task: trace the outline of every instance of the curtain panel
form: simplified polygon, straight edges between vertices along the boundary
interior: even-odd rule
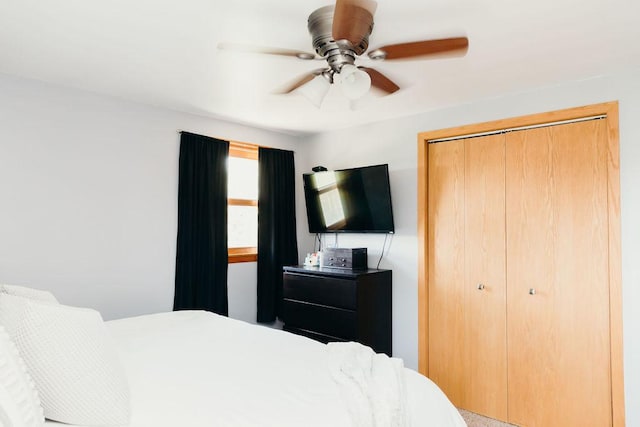
[[[227,178],[226,165],[229,149],[229,142],[186,132],[182,132],[180,141],[178,198],[178,223],[176,257],[174,310],[191,309],[202,309],[228,316],[227,277]]]
[[[282,301],[282,267],[286,265],[298,265],[298,252],[296,232],[295,199],[295,180],[294,153],[289,151],[259,147],[259,184],[258,207],[258,250],[257,313],[257,321],[263,323],[275,321],[277,316],[281,315]]]

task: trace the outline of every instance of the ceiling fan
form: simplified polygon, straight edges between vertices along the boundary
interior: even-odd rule
[[[399,86],[374,68],[356,65],[356,60],[369,49],[369,36],[372,32],[374,23],[373,18],[377,4],[374,0],[336,0],[335,6],[331,5],[317,9],[308,17],[308,30],[311,35],[315,53],[289,49],[273,48],[227,43],[220,43],[217,48],[240,51],[294,57],[303,60],[324,59],[328,67],[312,70],[278,93],[286,94],[297,90],[319,107],[332,84],[338,84],[347,99],[354,100],[366,94],[372,86],[381,90],[386,94],[391,94],[399,90]],[[452,37],[454,38],[435,39],[388,45],[369,50],[367,54],[368,58],[374,61],[437,57],[442,55],[459,56],[465,55],[469,45],[467,37]]]

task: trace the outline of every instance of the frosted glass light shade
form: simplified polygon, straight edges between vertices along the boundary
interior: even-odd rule
[[[318,75],[312,79],[312,80],[298,88],[297,91],[307,98],[309,101],[319,108],[324,98],[328,92],[330,87],[330,82],[326,78],[321,75]]]
[[[371,86],[371,79],[369,74],[359,69],[354,65],[346,64],[340,69],[340,86],[343,93],[348,99],[353,100],[357,99],[365,95],[369,90]]]

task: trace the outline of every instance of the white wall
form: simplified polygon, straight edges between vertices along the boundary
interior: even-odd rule
[[[306,163],[298,163],[298,169],[309,171],[313,165],[322,165],[332,169],[382,163],[389,163],[396,232],[390,249],[380,267],[393,269],[393,340],[394,354],[403,358],[408,366],[417,367],[417,133],[424,131],[438,129],[615,100],[620,100],[621,159],[621,199],[625,376],[627,425],[640,425],[640,266],[638,259],[640,251],[640,180],[640,69],[615,75],[555,86],[533,92],[511,95],[399,119],[317,135],[312,140]],[[361,235],[339,235],[339,246],[350,247],[366,246],[370,252],[369,264],[375,263],[381,247],[381,236]],[[305,222],[301,221],[298,227],[301,238],[309,239]],[[304,207],[299,207],[298,218],[304,218]],[[329,242],[333,241],[333,235],[326,237]]]
[[[25,284],[51,290],[63,303],[96,308],[108,319],[171,310],[173,304],[177,207],[178,129],[285,149],[294,149],[297,137],[136,104],[88,93],[0,75],[0,283]],[[230,316],[249,321],[256,320],[256,263],[230,265],[228,282]]]

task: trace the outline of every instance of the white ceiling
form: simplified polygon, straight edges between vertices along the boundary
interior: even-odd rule
[[[384,98],[371,93],[352,107],[334,86],[319,110],[298,94],[276,95],[272,92],[323,63],[283,57],[216,50],[218,42],[235,42],[312,51],[306,24],[308,15],[317,8],[330,4],[332,0],[106,0],[0,0],[0,72],[82,89],[144,103],[292,133],[316,132],[403,116],[498,95],[640,67],[640,2],[633,0],[379,0],[370,46],[467,34],[471,43],[467,56],[460,58],[374,63],[374,67],[398,83],[402,90]]]

